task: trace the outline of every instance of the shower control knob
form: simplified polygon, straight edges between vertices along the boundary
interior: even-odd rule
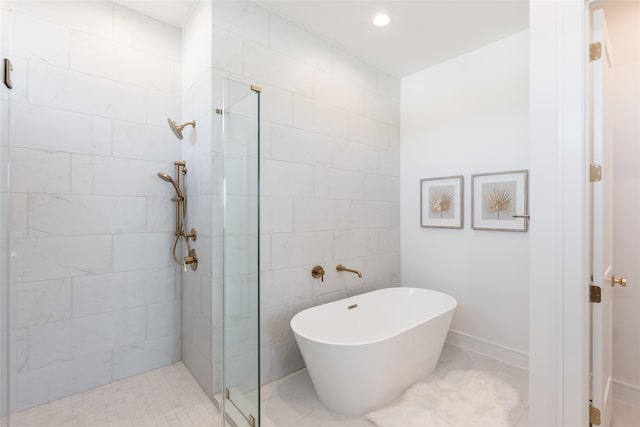
[[[316,278],[320,278],[323,283],[324,279],[325,271],[322,266],[317,265],[313,267],[312,272],[311,270],[312,277]]]
[[[196,249],[191,249],[189,253],[189,255],[184,257],[184,264],[186,269],[186,265],[190,265],[192,270],[196,270],[198,266],[198,258]]]
[[[185,237],[186,237],[187,240],[191,239],[192,241],[196,241],[197,237],[197,230],[194,228],[192,228],[189,233],[187,233]]]

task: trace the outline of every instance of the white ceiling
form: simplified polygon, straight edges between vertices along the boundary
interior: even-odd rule
[[[527,0],[493,1],[457,1],[453,0],[439,1],[338,1],[298,0],[294,1],[257,1],[262,5],[342,47],[369,63],[395,76],[402,77],[528,28],[528,4]],[[391,17],[391,24],[381,29],[372,25],[372,18],[382,10]]]
[[[414,0],[410,1],[322,0],[293,0],[285,1],[257,0],[256,2],[354,54],[363,60],[395,76],[403,77],[527,28],[528,24],[528,0],[500,0],[496,1],[474,0]],[[112,0],[118,4],[179,28],[186,22],[197,0]],[[373,16],[382,11],[391,16],[391,22],[387,27],[377,28],[371,23]]]
[[[115,3],[175,27],[181,28],[186,21],[197,2],[196,0],[111,0]]]

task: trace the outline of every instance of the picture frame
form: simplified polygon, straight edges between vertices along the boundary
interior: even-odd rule
[[[528,232],[529,211],[528,202],[528,169],[502,172],[475,174],[471,176],[472,195],[471,202],[472,207],[471,226],[473,230]]]
[[[464,177],[461,175],[420,179],[420,226],[424,228],[439,228],[462,229],[464,225]]]

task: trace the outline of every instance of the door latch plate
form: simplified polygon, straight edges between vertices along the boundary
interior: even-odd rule
[[[601,303],[601,288],[597,286],[593,285],[590,285],[589,292],[589,298],[591,303]]]

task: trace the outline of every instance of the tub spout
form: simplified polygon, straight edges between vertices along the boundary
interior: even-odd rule
[[[362,278],[363,275],[362,272],[361,272],[357,270],[347,268],[344,266],[340,264],[336,266],[336,271],[340,272],[344,271],[349,272],[351,272],[358,275],[359,278]]]

